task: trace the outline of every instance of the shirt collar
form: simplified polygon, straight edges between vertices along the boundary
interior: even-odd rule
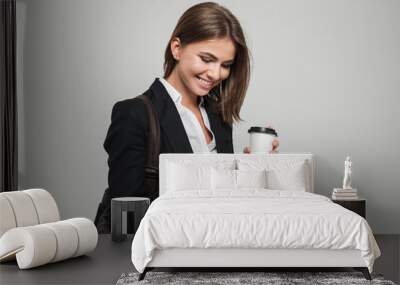
[[[159,78],[160,82],[163,84],[167,91],[167,92],[175,104],[180,103],[181,105],[182,96],[168,81],[163,78]],[[200,98],[199,106],[203,106],[204,104],[204,99],[205,98],[201,97]]]

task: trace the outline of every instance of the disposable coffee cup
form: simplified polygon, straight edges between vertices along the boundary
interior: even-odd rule
[[[259,127],[252,127],[247,131],[250,135],[250,145],[251,153],[257,153],[259,154],[264,153],[262,154],[269,153],[273,148],[272,143],[274,139],[278,136],[275,130],[271,128]]]

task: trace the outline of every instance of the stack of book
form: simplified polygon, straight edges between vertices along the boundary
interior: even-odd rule
[[[350,189],[334,188],[332,195],[332,199],[339,200],[356,200],[359,198],[357,193],[357,189]]]

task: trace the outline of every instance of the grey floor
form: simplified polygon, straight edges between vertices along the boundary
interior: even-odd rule
[[[130,249],[132,237],[124,242],[118,243],[111,242],[110,235],[100,235],[98,245],[95,251],[88,255],[28,270],[19,270],[15,262],[4,263],[0,265],[0,285],[13,284],[115,284],[121,274],[125,272],[132,272],[134,269],[130,259]],[[382,256],[376,261],[374,268],[374,272],[384,274],[385,278],[393,281],[399,284],[400,266],[399,262],[400,254],[400,235],[377,235],[376,239],[382,252]]]
[[[374,235],[381,251],[381,256],[376,261],[374,267],[375,272],[383,274],[386,279],[391,280],[397,284],[400,284],[400,235]]]

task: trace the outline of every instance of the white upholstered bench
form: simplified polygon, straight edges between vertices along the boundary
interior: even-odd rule
[[[98,233],[92,221],[86,218],[76,218],[60,221],[59,211],[56,202],[48,191],[41,189],[28,189],[30,190],[5,192],[0,193],[0,262],[16,259],[20,269],[26,269],[83,255],[95,249],[98,239]]]

